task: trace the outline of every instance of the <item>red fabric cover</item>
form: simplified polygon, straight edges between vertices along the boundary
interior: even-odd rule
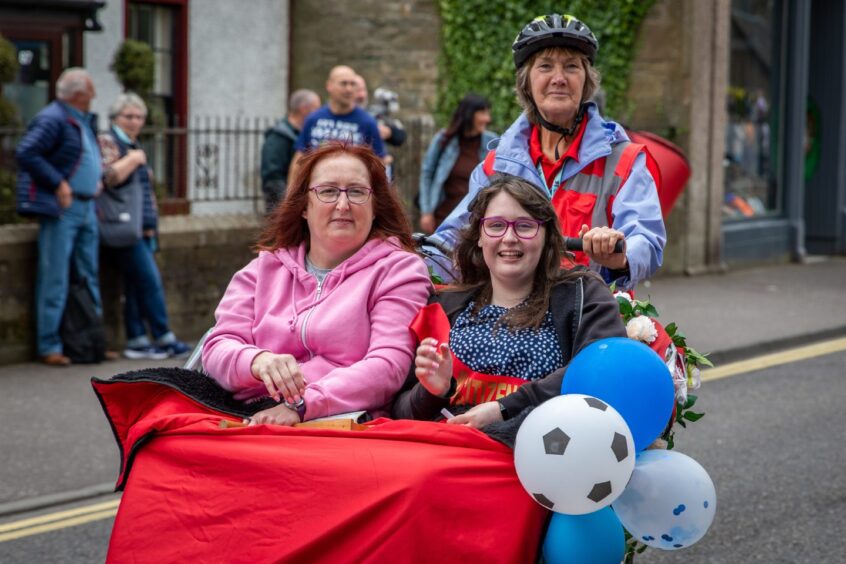
[[[546,513],[521,487],[514,471],[512,451],[477,430],[431,422],[375,420],[365,432],[268,426],[219,429],[221,414],[204,407],[171,388],[151,383],[94,383],[123,451],[125,490],[111,535],[108,562],[459,562],[534,562]],[[136,448],[130,473],[124,469],[129,451]]]

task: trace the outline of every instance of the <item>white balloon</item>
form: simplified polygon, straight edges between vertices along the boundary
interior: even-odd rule
[[[650,450],[638,454],[631,480],[623,493],[613,504],[613,509],[626,529],[639,541],[653,547],[668,550],[675,550],[692,545],[705,535],[713,521],[716,508],[716,492],[711,478],[700,464],[688,456],[676,451]]]
[[[567,394],[550,399],[532,411],[521,425],[516,438],[514,453],[516,471],[523,487],[540,504],[556,512],[573,515],[587,514],[607,506],[622,493],[633,471],[635,458],[634,443],[631,432],[621,415],[612,407],[599,399],[579,394]]]

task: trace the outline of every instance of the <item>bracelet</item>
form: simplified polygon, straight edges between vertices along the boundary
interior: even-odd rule
[[[304,419],[304,415],[306,410],[305,403],[304,399],[301,398],[298,402],[294,403],[290,403],[286,401],[282,402],[284,406],[296,412],[300,418],[301,423]]]
[[[297,405],[296,411],[300,419],[300,423],[304,421],[304,417],[306,410],[306,406],[304,400]]]

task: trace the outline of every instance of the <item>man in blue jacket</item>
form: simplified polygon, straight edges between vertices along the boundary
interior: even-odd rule
[[[56,84],[57,101],[52,102],[34,117],[17,147],[18,179],[17,190],[19,214],[39,217],[38,257],[36,297],[37,354],[46,365],[67,366],[72,362],[64,354],[59,329],[67,298],[71,260],[78,275],[87,279],[98,313],[102,313],[98,277],[98,227],[93,198],[101,189],[101,158],[95,134],[94,116],[88,111],[96,90],[89,74],[83,68],[69,68],[62,73]]]

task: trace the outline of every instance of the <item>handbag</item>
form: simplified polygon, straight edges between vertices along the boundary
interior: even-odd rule
[[[105,188],[96,199],[97,212],[99,223],[101,244],[108,247],[127,247],[135,245],[142,238],[143,188],[139,176],[136,170],[123,185],[115,188]]]

